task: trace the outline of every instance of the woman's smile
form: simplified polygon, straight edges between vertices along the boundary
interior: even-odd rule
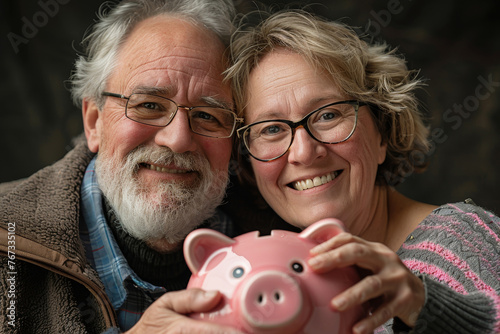
[[[328,183],[334,180],[342,171],[334,171],[332,172],[331,172],[321,176],[317,176],[313,178],[307,178],[290,183],[288,186],[296,190],[301,191],[302,191],[320,186]]]

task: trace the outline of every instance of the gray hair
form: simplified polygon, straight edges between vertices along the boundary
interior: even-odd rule
[[[151,17],[162,15],[168,15],[186,20],[194,24],[201,25],[215,33],[227,47],[230,37],[234,30],[233,20],[235,15],[235,9],[232,0],[124,0],[115,5],[110,1],[101,6],[98,15],[99,20],[82,42],[84,54],[79,56],[75,63],[75,69],[70,79],[72,97],[75,104],[80,106],[84,98],[90,98],[97,102],[98,107],[102,108],[104,100],[101,96],[108,79],[116,65],[119,49],[135,26],[140,22]]]

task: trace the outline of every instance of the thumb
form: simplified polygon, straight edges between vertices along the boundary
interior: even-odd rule
[[[161,303],[164,308],[172,310],[177,313],[186,314],[196,312],[205,312],[209,311],[217,305],[222,296],[219,291],[205,291],[198,288],[192,288],[185,290],[171,292],[163,295],[157,302]]]

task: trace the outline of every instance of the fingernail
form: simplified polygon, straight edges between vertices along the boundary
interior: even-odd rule
[[[206,299],[213,299],[218,293],[217,291],[213,290],[209,291],[205,291],[203,297]]]
[[[345,307],[346,301],[346,299],[342,297],[337,297],[332,300],[331,303],[334,308],[339,311],[343,311]]]
[[[366,332],[366,325],[364,324],[357,324],[353,327],[353,331],[356,333],[361,334]]]
[[[313,257],[308,260],[308,264],[311,268],[315,269],[320,266],[321,261],[317,257]]]
[[[316,254],[320,252],[321,247],[317,246],[313,247],[312,250],[311,248],[309,252],[311,253],[309,254]]]

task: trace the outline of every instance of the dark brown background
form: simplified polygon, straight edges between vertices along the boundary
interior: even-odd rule
[[[430,117],[429,124],[435,132],[435,151],[429,156],[431,164],[427,172],[420,175],[410,175],[399,188],[404,193],[416,199],[435,204],[457,201],[470,197],[480,205],[500,213],[500,198],[498,188],[500,175],[500,25],[497,18],[500,8],[499,3],[493,0],[462,1],[442,0],[375,0],[369,1],[309,1],[312,10],[331,19],[342,19],[367,34],[369,39],[384,40],[404,54],[411,68],[421,69],[421,76],[427,79],[428,88],[419,96]],[[39,169],[60,159],[70,147],[71,139],[82,131],[80,111],[72,105],[69,92],[65,89],[65,80],[69,77],[79,44],[85,30],[95,20],[95,13],[102,1],[90,0],[0,0],[1,61],[0,100],[0,133],[1,153],[0,182],[26,177]],[[235,2],[239,10],[244,12],[255,9],[254,1],[239,0]],[[24,39],[15,48],[12,41],[20,38]],[[274,2],[281,8],[287,2]],[[31,23],[36,28],[31,30],[26,27]],[[484,81],[494,83],[485,87]]]

